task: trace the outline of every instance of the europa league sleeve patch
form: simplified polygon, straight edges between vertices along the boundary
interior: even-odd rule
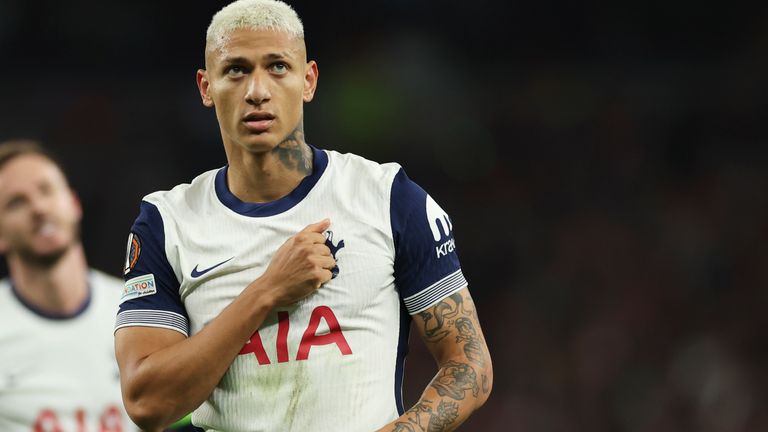
[[[146,275],[143,275],[126,281],[120,303],[133,299],[150,295],[153,295],[157,293],[156,282],[153,274]]]
[[[124,274],[128,274],[135,266],[138,261],[139,257],[141,253],[141,242],[139,236],[132,232],[129,234],[128,241],[126,251],[126,257],[124,269]]]

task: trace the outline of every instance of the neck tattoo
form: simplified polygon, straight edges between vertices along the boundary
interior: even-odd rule
[[[311,150],[304,140],[304,134],[301,122],[298,127],[291,132],[283,141],[276,146],[273,150],[285,167],[306,176],[311,174],[313,166],[313,156]]]

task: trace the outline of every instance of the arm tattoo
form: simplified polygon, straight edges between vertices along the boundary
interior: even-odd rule
[[[478,396],[478,386],[476,373],[472,367],[464,363],[459,363],[451,360],[444,365],[430,385],[435,388],[440,396],[448,396],[456,400],[464,400],[466,390],[471,390],[474,397]]]
[[[461,294],[455,293],[433,307],[432,312],[426,311],[419,313],[424,325],[424,330],[427,341],[434,343],[439,342],[451,333],[451,328],[455,328],[458,333],[456,343],[464,343],[463,350],[467,358],[474,364],[481,368],[485,368],[485,357],[481,339],[471,318],[474,313],[471,300],[465,301]]]
[[[481,344],[476,331],[470,319],[463,317],[456,319],[455,326],[459,333],[456,339],[457,343],[461,342],[465,342],[463,349],[466,356],[470,361],[476,364],[481,368],[485,368],[485,362],[484,355]]]
[[[407,421],[399,421],[395,423],[394,432],[443,432],[450,428],[459,415],[458,411],[459,407],[458,403],[449,401],[440,401],[435,413],[430,405],[432,401],[424,400],[412,408],[406,413]]]
[[[432,409],[430,405],[432,402],[428,400],[423,400],[406,412],[405,416],[407,416],[407,422],[400,421],[395,423],[395,428],[393,432],[422,432],[426,430],[423,425],[428,423],[432,413]]]
[[[437,409],[437,413],[430,418],[427,430],[429,432],[439,432],[444,431],[453,424],[453,423],[459,416],[458,411],[459,405],[455,402],[440,401]]]
[[[465,307],[462,295],[458,293],[454,293],[445,300],[439,302],[434,308],[434,315],[427,311],[418,314],[424,320],[425,333],[426,337],[429,342],[438,342],[448,335],[450,331],[445,325],[447,320],[451,319],[462,313],[467,315],[473,312]],[[432,326],[429,322],[434,318],[436,323]],[[449,328],[453,321],[447,321]],[[455,305],[449,305],[448,299]]]
[[[312,151],[305,142],[303,126],[300,122],[298,127],[291,132],[288,136],[273,149],[281,162],[289,169],[295,170],[304,175],[310,175],[312,171],[313,163]]]
[[[451,347],[434,347],[438,349],[450,349],[451,357],[441,359],[441,368],[429,385],[440,397],[437,401],[422,400],[395,422],[393,432],[445,432],[454,428],[464,401],[479,397],[481,393],[487,395],[490,391],[490,382],[487,369],[489,365],[482,333],[478,324],[471,296],[456,292],[419,314],[425,340],[429,345],[441,343],[455,345]],[[459,347],[463,350],[463,356],[453,357]]]
[[[413,424],[409,423],[414,420],[409,419],[409,422],[401,422],[399,421],[395,423],[394,428],[392,432],[419,432],[424,430],[420,428],[416,429]]]

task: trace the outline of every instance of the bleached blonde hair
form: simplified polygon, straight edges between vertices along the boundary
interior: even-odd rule
[[[286,33],[294,37],[304,38],[304,32],[302,22],[292,7],[280,0],[237,0],[224,7],[214,15],[206,33],[206,45],[213,46],[226,39],[229,33],[237,29],[266,30]]]

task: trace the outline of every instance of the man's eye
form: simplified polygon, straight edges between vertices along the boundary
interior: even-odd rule
[[[232,76],[241,75],[245,73],[245,69],[243,67],[239,66],[229,66],[225,71],[226,74]]]
[[[270,66],[270,68],[273,73],[280,74],[284,74],[288,72],[289,68],[287,64],[285,63],[279,62],[281,63],[275,63]]]
[[[25,200],[22,198],[17,196],[11,199],[5,204],[5,208],[8,210],[14,210],[19,208],[23,205]]]
[[[41,193],[43,196],[47,196],[51,195],[53,191],[53,187],[52,185],[48,183],[43,183],[45,184],[40,185],[39,189]]]

